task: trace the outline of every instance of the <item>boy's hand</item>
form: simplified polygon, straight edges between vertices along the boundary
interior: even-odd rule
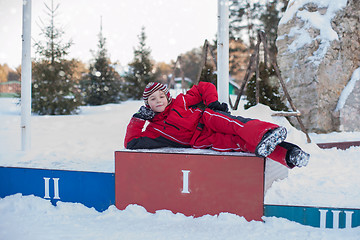
[[[207,106],[211,109],[214,110],[216,110],[221,111],[229,113],[229,109],[227,104],[225,103],[220,103],[219,101],[216,101],[211,103]]]
[[[155,112],[151,109],[144,106],[141,106],[137,113],[136,113],[132,116],[138,118],[145,120],[150,120],[155,116]]]

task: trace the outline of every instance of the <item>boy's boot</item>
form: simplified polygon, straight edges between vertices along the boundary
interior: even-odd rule
[[[276,146],[285,140],[287,135],[287,129],[283,127],[279,127],[277,128],[269,131],[265,133],[260,142],[257,146],[255,150],[255,155],[259,157],[266,157],[272,153],[275,150]]]
[[[307,165],[309,161],[310,155],[299,148],[296,147],[290,150],[289,149],[289,153],[286,160],[287,160],[288,165],[294,165],[292,166],[302,167]]]

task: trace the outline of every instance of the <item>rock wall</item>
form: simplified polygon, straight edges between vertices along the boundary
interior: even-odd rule
[[[290,2],[287,10],[279,25],[277,42],[278,52],[277,61],[283,77],[286,81],[286,85],[295,105],[302,114],[302,119],[309,132],[327,132],[343,130],[342,124],[349,122],[349,115],[335,110],[342,92],[349,81],[353,73],[360,65],[360,7],[359,0],[353,0],[321,1],[298,0]],[[355,95],[349,98],[346,106],[358,111],[360,107],[360,100]],[[359,129],[360,123],[360,118],[355,127],[345,129],[349,131]],[[354,89],[354,95],[359,86]],[[342,2],[343,6],[339,7]],[[296,121],[292,122],[297,125]]]
[[[339,131],[360,131],[360,73],[360,67],[354,73],[351,79],[346,86],[343,91],[340,97],[335,113],[339,120],[339,126],[340,124]]]

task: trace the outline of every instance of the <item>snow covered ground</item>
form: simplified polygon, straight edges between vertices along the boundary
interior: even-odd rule
[[[218,216],[205,216],[198,218],[186,217],[181,214],[174,214],[169,211],[161,210],[154,214],[147,213],[141,206],[132,205],[120,212],[113,206],[101,214],[93,209],[87,208],[80,204],[66,203],[59,202],[55,208],[46,200],[36,197],[27,196],[23,197],[18,194],[0,200],[0,239],[5,240],[62,240],[66,239],[87,240],[180,240],[188,239],[197,240],[209,239],[214,240],[237,240],[241,239],[258,240],[317,240],[321,239],[328,240],[358,240],[360,236],[360,227],[351,229],[334,230],[330,229],[322,229],[305,226],[279,218],[264,218],[264,222],[254,221],[248,222],[242,217],[227,213],[223,213]]]
[[[59,202],[56,208],[47,200],[32,196],[22,196],[18,194],[0,199],[0,239],[151,239],[306,239],[360,239],[360,228],[336,230],[320,229],[304,226],[284,219],[272,218],[264,218],[264,222],[247,222],[244,218],[226,213],[215,216],[206,216],[199,218],[186,217],[181,214],[174,214],[169,211],[159,211],[155,214],[147,213],[141,206],[130,206],[123,212],[112,206],[102,214],[79,204]],[[89,171],[114,172],[114,151],[123,149],[123,141],[127,124],[132,114],[142,105],[142,101],[132,101],[95,107],[82,107],[80,115],[66,116],[32,116],[32,149],[27,153],[20,151],[20,108],[16,104],[18,99],[0,98],[0,166],[8,166]],[[346,150],[328,149],[321,149],[313,142],[360,141],[360,133],[356,132],[324,134],[310,134],[313,143],[307,144],[305,135],[292,127],[285,118],[271,116],[272,111],[267,106],[259,105],[248,110],[239,110],[232,113],[276,123],[287,127],[289,133],[287,141],[296,143],[312,155],[308,167],[290,170],[288,178],[275,182],[265,195],[265,204],[283,204],[334,207],[360,208],[360,189],[357,184],[360,180],[360,147],[352,147]]]
[[[32,239],[36,240],[47,239],[117,239],[135,240],[186,239],[243,239],[262,240],[266,239],[317,240],[360,239],[360,227],[349,229],[322,229],[305,226],[284,219],[264,217],[264,222],[247,222],[244,218],[228,213],[222,213],[218,216],[204,216],[196,219],[164,210],[152,214],[148,213],[140,206],[133,205],[122,211],[118,210],[113,206],[101,213],[80,204],[58,202],[57,206],[53,206],[49,201],[38,197],[17,194],[0,199],[0,240]],[[126,126],[131,116],[141,105],[142,101],[133,101],[96,107],[82,107],[80,115],[74,116],[32,116],[32,149],[26,153],[20,151],[20,111],[15,99],[0,99],[0,166],[8,166],[106,172],[114,172],[114,151],[123,149],[123,142]],[[325,150],[318,148],[315,142],[360,141],[360,132],[322,134],[311,134],[313,144],[308,144],[303,133],[291,127],[285,118],[271,116],[270,108],[260,105],[246,111],[238,110],[236,114],[272,122],[285,126],[289,132],[288,141],[296,143],[312,155],[308,167],[292,169],[289,173],[288,178],[275,182],[265,195],[265,204],[283,204],[331,207],[360,208],[360,189],[358,185],[360,181],[360,147],[352,147],[346,150],[329,149]],[[320,17],[316,13],[297,15],[320,30],[322,46],[313,60],[325,53],[329,41],[337,38],[331,28],[330,21],[334,13],[345,5],[347,1],[311,0],[321,6],[330,6],[329,14]],[[308,0],[292,0],[282,22],[288,21]],[[289,47],[294,51],[311,40],[303,29],[295,29],[292,34],[301,33],[301,37]]]

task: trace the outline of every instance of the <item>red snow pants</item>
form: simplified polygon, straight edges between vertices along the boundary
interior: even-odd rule
[[[230,151],[249,152],[254,153],[257,146],[266,132],[272,129],[279,127],[278,125],[262,121],[256,119],[244,118],[239,116],[235,116],[221,111],[214,111],[208,108],[204,112],[200,121],[202,130],[197,133],[199,135],[195,140],[191,147],[201,149],[210,148],[217,151],[227,152]],[[273,153],[267,157],[270,158],[288,167],[285,160],[287,149],[280,146],[277,146]]]

